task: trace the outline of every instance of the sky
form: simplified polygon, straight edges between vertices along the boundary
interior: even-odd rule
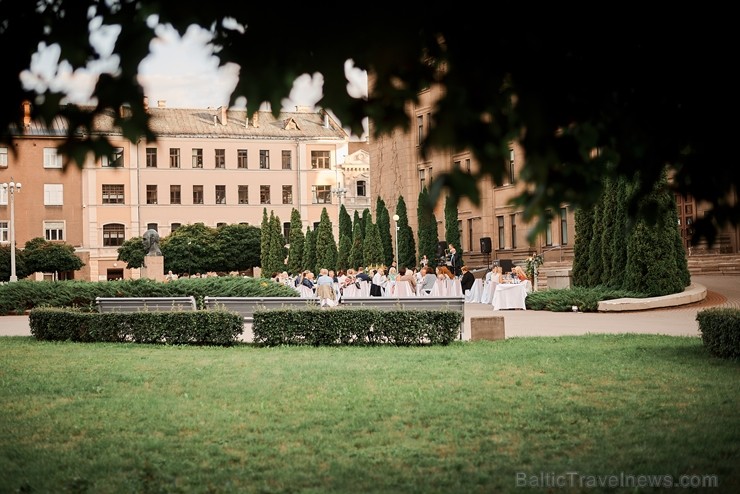
[[[157,26],[158,38],[152,43],[149,56],[143,60],[139,68],[139,80],[152,107],[162,100],[171,108],[215,108],[227,104],[237,81],[239,67],[232,63],[218,68],[218,61],[207,44],[210,39],[209,32],[192,25],[181,38],[174,29],[163,26]],[[114,72],[118,66],[118,58],[110,55],[112,42],[118,34],[119,27],[92,26],[91,40],[105,60],[74,72],[66,62],[59,62],[60,49],[54,46],[48,47],[42,46],[33,57],[30,69],[20,75],[26,87],[44,90],[48,87],[55,89],[66,88],[69,92],[69,102],[80,104],[89,103],[97,75],[102,72]],[[296,106],[314,106],[322,96],[323,77],[320,73],[304,74],[297,79],[289,96],[283,100],[283,110],[294,110]],[[348,92],[356,98],[367,94],[367,78],[365,72],[353,66],[349,60],[344,67],[348,80]],[[237,106],[244,107],[245,101],[238,102]]]

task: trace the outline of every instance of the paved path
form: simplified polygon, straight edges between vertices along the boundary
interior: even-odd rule
[[[700,337],[696,315],[701,310],[711,307],[725,307],[740,308],[740,276],[726,275],[717,276],[694,276],[691,281],[707,287],[707,296],[703,301],[683,306],[668,308],[626,312],[604,313],[558,313],[546,311],[518,310],[493,311],[492,306],[488,304],[465,304],[466,316],[464,339],[470,339],[470,317],[500,315],[504,317],[506,337],[578,335],[592,333],[634,333],[659,334]],[[0,316],[0,336],[30,336],[28,316]],[[248,330],[244,339],[249,342],[251,334]]]

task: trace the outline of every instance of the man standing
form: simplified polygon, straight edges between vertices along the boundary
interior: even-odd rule
[[[460,260],[457,254],[455,246],[451,244],[449,245],[450,259],[450,264],[452,273],[456,276],[458,276],[461,274],[460,269]]]

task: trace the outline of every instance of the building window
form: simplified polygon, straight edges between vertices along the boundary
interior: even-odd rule
[[[433,177],[433,169],[432,167],[428,167],[427,170],[427,179],[431,184]]]
[[[156,168],[157,166],[157,148],[146,148],[146,167]]]
[[[269,154],[269,150],[260,150],[260,152],[259,165],[260,169],[269,169],[270,167]]]
[[[153,230],[158,231],[158,224],[156,223],[147,223],[147,230]]]
[[[465,169],[467,173],[471,173],[471,161],[470,159],[466,159],[465,162]]]
[[[420,169],[422,170],[418,170],[419,178],[420,191],[424,189],[426,185],[426,181],[425,177],[426,173],[424,169]]]
[[[292,154],[291,150],[283,150],[282,153],[282,169],[288,169],[288,170],[292,168]]]
[[[510,217],[510,221],[511,243],[511,247],[514,249],[518,248],[517,247],[517,233],[516,214],[511,214]]]
[[[61,155],[58,154],[57,148],[44,148],[43,160],[43,164],[44,168],[62,168],[62,162]]]
[[[0,147],[0,167],[5,168],[9,167],[8,166],[8,148],[6,147]]]
[[[268,185],[261,185],[260,188],[260,203],[263,204],[270,204],[270,186]]]
[[[311,165],[312,169],[330,169],[330,151],[311,151]]]
[[[181,227],[181,223],[171,223],[170,228],[170,232],[173,233],[178,229]]]
[[[103,226],[103,246],[108,247],[115,247],[123,245],[125,238],[125,226],[122,224],[109,224]]]
[[[216,204],[226,204],[226,186],[224,185],[216,185],[215,190]]]
[[[457,160],[455,161],[453,161],[453,169],[456,170],[460,170],[461,168],[461,161]]]
[[[203,204],[204,202],[204,186],[202,185],[193,185],[193,204]]]
[[[423,115],[417,115],[416,119],[417,123],[417,144],[419,147],[422,143],[424,138],[424,126],[423,119],[424,121]]]
[[[170,204],[181,204],[181,186],[179,185],[170,185]]]
[[[124,184],[102,184],[102,204],[124,204]]]
[[[104,167],[119,167],[123,166],[123,156],[124,150],[121,146],[113,149],[113,151],[110,157],[108,156],[101,156],[101,165]]]
[[[515,182],[515,158],[514,151],[513,149],[509,149],[510,157],[509,156],[508,166],[509,184],[514,184]]]
[[[553,244],[552,218],[553,217],[548,217],[547,219],[547,223],[545,233],[545,242],[547,246],[552,246]]]
[[[59,206],[63,205],[63,184],[44,184],[44,206]]]
[[[48,241],[64,241],[64,223],[59,221],[45,221],[43,226],[44,230],[44,238]]]
[[[358,180],[356,184],[356,196],[359,197],[365,197],[366,195],[367,190],[366,181],[362,180]]]
[[[192,168],[203,168],[203,149],[199,148],[192,148]]]
[[[248,153],[246,149],[241,149],[237,150],[237,167],[240,168],[247,169],[248,167]]]
[[[315,204],[331,204],[331,186],[327,185],[313,185],[312,188],[312,202]]]
[[[505,249],[505,239],[504,220],[504,216],[497,216],[498,238],[498,249]]]
[[[0,242],[9,242],[9,223],[6,221],[0,221]]]
[[[180,149],[178,148],[170,148],[169,152],[170,156],[170,168],[180,168]]]
[[[157,204],[158,200],[157,193],[157,185],[148,185],[150,184],[146,185],[146,204]]]
[[[238,188],[238,203],[241,204],[249,204],[248,197],[248,185],[239,185]]]
[[[561,245],[568,245],[568,233],[567,212],[567,208],[563,207],[564,208],[560,208],[560,227]]]
[[[287,243],[290,238],[291,224],[290,222],[284,222],[283,225],[283,233],[284,239]]]
[[[292,185],[283,185],[282,188],[282,203],[285,204],[291,204],[293,203],[292,192]]]
[[[223,222],[217,222],[216,226],[217,228],[221,228],[227,225],[227,223]]]
[[[221,169],[225,168],[225,149],[215,149],[215,168],[221,168]]]

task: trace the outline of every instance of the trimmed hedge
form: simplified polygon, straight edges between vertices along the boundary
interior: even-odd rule
[[[721,358],[736,359],[740,356],[740,309],[726,308],[710,308],[697,313],[696,319],[699,323],[699,328],[704,346],[714,355]]]

